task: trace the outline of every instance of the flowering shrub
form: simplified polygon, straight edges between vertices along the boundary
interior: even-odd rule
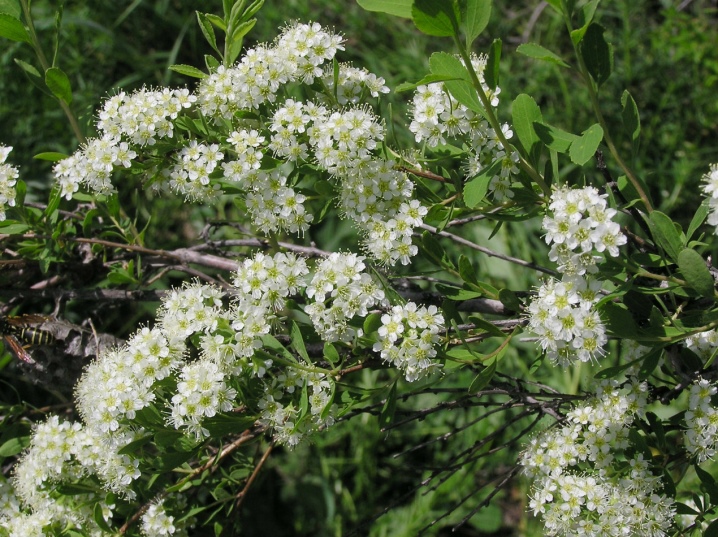
[[[108,300],[114,287],[151,287],[173,269],[187,274],[185,284],[158,293],[160,303],[150,324],[135,327],[123,345],[95,347],[97,355],[74,386],[74,407],[65,417],[7,409],[11,419],[33,426],[25,446],[18,439],[0,484],[0,535],[188,535],[211,523],[236,531],[230,520],[274,448],[292,449],[362,415],[376,414],[383,430],[461,408],[490,410],[413,449],[449,439],[500,412],[504,421],[484,439],[472,440],[445,459],[436,452],[431,477],[445,480],[502,449],[515,457],[515,465],[497,478],[497,492],[520,473],[530,482],[528,509],[541,520],[545,535],[666,535],[697,530],[714,517],[716,481],[702,466],[715,455],[718,429],[714,359],[718,351],[715,276],[706,254],[712,235],[697,235],[704,223],[717,224],[715,165],[703,180],[707,200],[685,229],[654,207],[650,191],[620,156],[595,97],[611,72],[611,49],[591,9],[577,12],[574,3],[549,2],[573,30],[578,72],[595,105],[598,122],[577,136],[546,122],[532,97],[518,94],[511,103],[511,122],[500,121],[498,70],[501,42],[480,56],[468,52],[488,23],[491,1],[435,2],[420,0],[388,8],[367,0],[367,7],[412,18],[419,30],[436,37],[454,37],[456,54],[438,52],[430,58],[430,75],[398,88],[413,93],[405,126],[418,145],[397,150],[379,109],[388,88],[382,76],[340,61],[348,41],[319,23],[289,23],[274,41],[241,50],[261,3],[224,2],[224,16],[197,13],[202,31],[215,53],[203,68],[178,64],[172,69],[199,80],[196,88],[147,88],[108,96],[96,114],[95,131],[72,155],[45,154],[54,163],[52,195],[41,209],[25,200],[26,188],[6,146],[0,147],[0,232],[21,258],[69,274],[78,263],[101,265],[102,277],[83,283]],[[239,231],[211,241],[168,252],[131,221],[119,204],[127,190],[155,199],[176,196],[220,214],[233,203],[227,227]],[[3,338],[28,370],[44,367],[36,348],[58,357],[72,354],[70,341],[53,330],[64,320],[9,316],[0,324]],[[534,218],[548,249],[527,261],[496,251],[447,229],[487,219],[515,226]],[[502,279],[485,277],[471,251],[546,275],[535,289],[497,288]],[[576,371],[583,363],[595,367],[593,383],[566,393],[530,378],[536,369]],[[24,17],[3,14],[0,35],[41,48],[24,2]],[[71,87],[59,68],[47,67],[46,85],[69,114]],[[322,226],[335,226],[340,217],[355,238],[336,248],[322,244]],[[585,185],[567,183],[558,162],[584,167],[595,157],[601,174],[586,173]],[[398,420],[397,407],[411,398],[449,397]],[[636,140],[640,127],[637,105],[626,91],[622,118]],[[537,44],[518,48],[532,58],[568,65]],[[681,483],[689,465],[706,493],[691,497]],[[533,349],[531,372],[514,349]],[[356,379],[360,371],[373,373],[368,388]],[[471,511],[457,526],[467,522],[494,494]],[[226,34],[224,50],[217,47],[216,31]],[[248,446],[260,446],[262,455],[253,460]]]

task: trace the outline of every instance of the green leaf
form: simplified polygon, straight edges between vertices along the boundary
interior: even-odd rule
[[[440,37],[450,37],[456,35],[459,25],[459,15],[456,2],[453,0],[415,0],[411,10],[411,16],[415,25],[421,32],[431,36]]]
[[[20,20],[22,11],[20,6],[18,0],[0,0],[0,13],[9,15]]]
[[[428,256],[438,265],[442,267],[445,267],[451,270],[456,270],[455,266],[439,243],[428,231],[423,231],[422,238],[420,245]]]
[[[379,425],[382,430],[389,426],[393,422],[396,406],[397,383],[395,380],[392,385],[386,400],[382,406],[379,416]]]
[[[206,13],[205,16],[212,24],[224,32],[227,32],[227,27],[223,18],[222,18],[217,15],[210,13]]]
[[[616,336],[630,339],[635,337],[638,332],[638,328],[632,316],[628,310],[612,302],[606,302],[600,306],[601,318],[604,320],[607,330]]]
[[[523,309],[520,301],[517,296],[514,292],[508,289],[501,289],[499,292],[499,299],[504,306],[508,309],[512,311],[519,312]]]
[[[205,38],[212,48],[221,56],[221,54],[217,46],[216,38],[213,26],[211,22],[208,18],[206,14],[197,11],[196,13],[199,25],[202,32]]]
[[[357,3],[364,9],[368,11],[381,12],[395,16],[405,18],[412,18],[412,8],[413,0],[357,0]]]
[[[516,133],[526,153],[532,160],[536,160],[540,151],[541,141],[535,131],[533,126],[534,122],[543,123],[543,118],[540,109],[532,97],[526,94],[519,94],[512,104],[512,109],[513,129]]]
[[[30,443],[30,436],[22,436],[20,437],[12,438],[3,443],[0,447],[0,457],[10,457],[18,454],[24,450]]]
[[[95,522],[101,530],[107,533],[114,533],[112,529],[108,524],[103,515],[103,508],[100,502],[95,504],[93,511],[93,517]]]
[[[68,155],[62,153],[56,152],[43,152],[33,156],[34,159],[48,161],[53,162],[57,162],[65,159]]]
[[[381,319],[382,315],[378,313],[370,313],[365,319],[363,325],[363,330],[366,335],[372,334],[378,330],[382,325]]]
[[[591,23],[588,27],[581,41],[580,50],[588,72],[599,87],[610,77],[613,66],[613,53],[611,45],[605,40],[604,35],[605,28],[597,23]]]
[[[502,40],[497,38],[493,41],[489,51],[486,67],[484,73],[484,78],[487,85],[490,89],[495,90],[499,83],[499,71],[502,48]]]
[[[705,202],[700,205],[692,219],[689,225],[688,229],[686,233],[686,241],[690,241],[691,238],[697,229],[702,225],[708,214],[710,210],[709,204]]]
[[[29,35],[22,22],[10,14],[6,13],[0,13],[0,37],[6,38],[12,41],[30,43],[32,42]]]
[[[692,249],[688,248],[681,250],[677,258],[677,263],[680,271],[687,283],[701,295],[705,297],[713,297],[715,294],[715,282],[702,256]]]
[[[442,52],[432,54],[430,58],[430,65],[432,74],[448,77],[444,83],[446,88],[453,97],[460,103],[464,105],[468,108],[479,113],[483,113],[483,109],[475,90],[472,85],[469,73],[461,60],[452,55]]]
[[[603,138],[603,130],[599,124],[594,124],[581,134],[582,135],[572,142],[569,150],[569,154],[571,161],[580,166],[584,164],[593,157],[599,145]]]
[[[51,67],[45,71],[45,83],[55,97],[69,105],[72,101],[72,92],[68,76],[59,68]]]
[[[641,128],[640,121],[640,116],[635,101],[628,90],[624,90],[621,98],[622,110],[622,118],[625,132],[629,137],[632,143],[634,151],[635,152]]]
[[[715,480],[712,474],[704,470],[697,464],[695,464],[694,467],[696,474],[700,480],[703,488],[709,494],[710,498],[712,504],[718,504],[718,485]]]
[[[475,328],[481,329],[493,336],[504,338],[506,337],[506,334],[503,332],[496,326],[490,322],[484,319],[474,315],[469,317],[469,321],[473,323],[477,327]]]
[[[463,280],[467,283],[475,285],[477,284],[476,271],[471,262],[465,255],[461,254],[459,258],[459,274]]]
[[[335,346],[331,343],[325,341],[323,349],[323,355],[325,359],[333,365],[338,364],[341,360],[340,355]]]
[[[703,532],[703,537],[718,537],[718,519],[714,520],[713,520]]]
[[[574,141],[578,140],[579,137],[556,127],[543,123],[534,122],[533,127],[537,135],[542,142],[551,149],[559,153],[566,153]]]
[[[478,206],[485,197],[491,180],[498,172],[501,168],[502,164],[502,159],[496,159],[491,165],[487,167],[478,175],[470,180],[464,185],[463,192],[464,201],[467,207],[472,208]]]
[[[463,20],[463,25],[466,38],[466,48],[471,50],[471,45],[475,39],[481,34],[487,26],[491,15],[492,4],[492,0],[466,0],[466,11]]]
[[[0,222],[0,233],[8,235],[20,235],[26,232],[30,227],[26,224],[8,220]]]
[[[565,67],[570,68],[571,66],[563,60],[560,56],[538,44],[534,43],[526,43],[518,46],[517,51],[518,52],[528,57],[544,61]]]
[[[205,78],[209,75],[197,68],[189,65],[176,64],[170,66],[169,69],[175,72],[188,76],[201,79]]]
[[[291,340],[292,346],[296,351],[307,363],[311,363],[304,343],[302,334],[300,329],[297,323],[293,320],[291,330]]]
[[[498,355],[490,360],[490,362],[472,381],[468,389],[468,393],[473,394],[481,390],[490,383],[496,371],[497,365]]]
[[[650,215],[648,223],[656,243],[663,248],[666,253],[673,261],[677,261],[679,253],[684,249],[685,245],[682,240],[680,232],[676,227],[677,225],[665,214],[659,211],[655,210]]]

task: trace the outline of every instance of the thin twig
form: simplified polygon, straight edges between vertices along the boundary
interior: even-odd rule
[[[266,461],[274,446],[272,441],[263,455],[259,462],[254,469],[243,489],[237,494],[236,499],[236,507],[239,508],[243,502],[246,497],[248,491],[251,486],[255,480],[260,470]]]

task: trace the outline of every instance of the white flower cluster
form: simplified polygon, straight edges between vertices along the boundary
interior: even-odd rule
[[[595,307],[603,283],[588,275],[597,272],[596,264],[602,258],[594,254],[606,252],[612,256],[618,256],[618,246],[626,243],[626,238],[620,231],[620,226],[611,220],[617,212],[607,207],[605,199],[594,187],[575,189],[563,187],[553,191],[549,206],[550,213],[544,217],[543,226],[546,231],[546,243],[552,245],[548,258],[558,263],[563,276],[560,281],[552,279],[542,284],[528,308],[530,329],[539,336],[540,344],[551,360],[561,365],[569,365],[576,359],[585,362],[603,354],[603,346],[607,340],[605,328]]]
[[[30,445],[14,469],[13,491],[6,482],[2,488],[2,503],[15,506],[10,510],[2,509],[0,516],[0,526],[8,530],[10,535],[45,535],[39,528],[52,523],[62,526],[90,529],[96,528],[93,504],[98,501],[102,511],[103,518],[107,521],[111,520],[113,505],[107,505],[102,499],[89,492],[83,496],[86,501],[79,501],[70,505],[55,501],[54,490],[58,484],[73,483],[88,473],[108,476],[107,467],[116,468],[122,466],[131,473],[124,479],[128,483],[137,472],[135,465],[127,457],[123,460],[113,453],[107,453],[107,447],[79,423],[61,422],[57,416],[52,416],[45,422],[36,426]],[[124,487],[117,482],[113,488],[117,492],[122,492]]]
[[[474,177],[493,162],[500,160],[501,166],[498,172],[490,178],[488,188],[497,202],[512,198],[514,194],[511,189],[513,177],[519,173],[519,154],[515,151],[508,152],[498,137],[496,132],[483,117],[452,98],[442,82],[418,86],[413,98],[412,119],[409,129],[414,133],[417,144],[425,140],[426,146],[433,147],[447,143],[447,138],[465,137],[469,147],[469,156],[465,165],[468,177]],[[470,59],[492,107],[498,106],[500,89],[491,90],[484,81],[484,75],[487,59],[486,55],[474,56]],[[501,128],[504,138],[511,139],[513,134],[509,125],[504,123]]]
[[[260,414],[259,422],[272,428],[275,441],[293,448],[304,438],[319,429],[328,427],[334,424],[333,408],[329,406],[332,400],[332,393],[334,386],[325,373],[312,371],[307,368],[287,368],[273,379],[271,388],[267,390],[258,403]],[[303,420],[297,424],[301,411],[294,403],[281,401],[306,387],[311,420]]]
[[[341,36],[325,31],[318,23],[308,24],[297,24],[286,27],[273,46],[262,45],[248,51],[238,64],[232,68],[219,67],[216,72],[201,81],[198,92],[198,100],[202,113],[206,116],[231,120],[236,111],[257,109],[263,103],[275,101],[277,93],[281,85],[294,81],[300,81],[311,85],[315,78],[322,76],[322,64],[332,59],[338,50],[343,50]]]
[[[597,272],[596,263],[602,259],[594,254],[606,252],[611,256],[616,258],[619,254],[618,247],[626,243],[627,239],[620,231],[620,225],[612,220],[618,211],[607,206],[606,195],[601,195],[594,187],[586,187],[578,189],[564,186],[553,191],[549,206],[550,213],[544,217],[542,226],[546,231],[545,241],[552,246],[548,257],[558,264],[560,271],[565,275],[571,276]]]
[[[193,105],[196,99],[187,89],[178,89],[172,90],[165,88],[161,90],[152,90],[142,89],[130,95],[122,92],[106,100],[97,123],[100,137],[91,139],[71,156],[57,163],[53,171],[61,190],[61,195],[70,200],[81,184],[96,192],[106,194],[113,191],[111,176],[116,167],[130,168],[133,160],[138,156],[130,145],[154,145],[158,139],[172,137],[174,128],[172,121],[178,117],[179,112]]]
[[[173,122],[184,109],[190,108],[197,99],[188,89],[174,89],[164,88],[160,90],[151,90],[144,88],[129,95],[122,91],[106,100],[99,114],[97,125],[98,130],[106,137],[116,140],[122,139],[136,145],[154,145],[158,139],[173,137],[174,127]]]
[[[532,440],[522,456],[521,461],[526,473],[533,480],[530,506],[535,516],[542,515],[545,536],[557,536],[584,535],[594,537],[637,535],[663,536],[668,534],[675,511],[670,499],[661,493],[660,477],[653,475],[648,463],[640,455],[629,458],[627,465],[621,454],[630,447],[628,430],[635,418],[644,414],[647,403],[647,384],[632,379],[622,388],[614,381],[602,381],[594,398],[569,412],[567,424],[547,431]]]
[[[700,463],[714,458],[718,444],[718,409],[712,403],[712,399],[718,392],[718,388],[704,379],[699,379],[690,386],[688,408],[685,415],[687,430],[685,434],[685,444],[688,451]]]
[[[179,193],[184,194],[186,198],[199,200],[206,199],[219,192],[219,185],[210,185],[210,176],[224,156],[217,144],[208,145],[192,140],[189,145],[182,148],[177,155],[177,163],[171,168],[164,170],[165,175],[169,178],[169,186]]]
[[[248,190],[245,204],[255,226],[267,234],[283,230],[293,233],[305,233],[313,219],[313,214],[307,212],[304,204],[306,197],[287,185],[288,177],[281,169],[276,169],[269,172],[262,170],[255,171],[246,176],[243,182]]]
[[[348,104],[356,105],[362,101],[367,93],[373,97],[378,97],[380,93],[389,93],[389,89],[385,84],[385,80],[381,77],[379,77],[363,68],[358,68],[345,64],[340,64],[338,74],[336,91],[334,85],[334,68],[326,68],[323,75],[323,82],[329,90],[331,94],[335,94],[337,100],[340,105],[344,106]]]
[[[176,429],[185,428],[199,440],[210,435],[209,431],[201,425],[205,417],[214,417],[219,410],[226,412],[232,410],[237,391],[226,384],[226,375],[220,368],[218,364],[210,360],[203,359],[185,365],[182,369],[177,387],[177,393],[172,398],[171,422]]]
[[[685,339],[684,343],[686,347],[698,355],[701,359],[706,360],[710,359],[718,347],[718,331],[714,330],[701,332]]]
[[[718,163],[714,163],[710,165],[710,171],[703,175],[702,179],[704,183],[701,187],[704,193],[708,198],[710,212],[708,216],[708,223],[713,226],[715,226],[715,233],[718,234]]]
[[[381,316],[382,325],[378,330],[378,341],[374,345],[373,350],[380,353],[382,358],[404,372],[407,381],[413,382],[422,378],[439,365],[431,360],[437,355],[435,347],[439,340],[439,334],[444,328],[444,321],[442,315],[435,306],[417,306],[414,302],[409,302],[405,305],[399,305],[392,307],[391,311]]]
[[[14,207],[16,194],[15,187],[19,173],[17,167],[5,162],[13,147],[4,146],[0,145],[0,221],[6,220],[5,207]]]
[[[148,537],[164,537],[169,536],[180,537],[184,537],[188,535],[188,528],[193,527],[196,521],[195,517],[189,517],[183,516],[179,519],[167,512],[171,510],[176,513],[183,514],[187,512],[187,505],[186,496],[179,494],[172,494],[151,504],[141,517],[140,522],[140,527],[142,534]]]
[[[597,311],[594,307],[599,297],[598,293],[601,288],[601,282],[592,278],[574,277],[560,281],[553,279],[546,281],[538,290],[537,295],[528,306],[530,329],[538,335],[540,345],[552,362],[562,366],[568,366],[577,359],[583,362],[587,362],[603,354],[603,347],[607,341],[605,327]]]
[[[174,525],[174,517],[168,514],[165,509],[163,502],[158,502],[150,505],[141,518],[141,532],[148,537],[160,537],[176,535],[176,528]]]
[[[362,256],[335,252],[318,264],[314,275],[306,291],[307,296],[315,301],[304,308],[310,317],[315,329],[322,339],[327,342],[342,341],[349,341],[362,334],[347,323],[355,316],[366,317],[370,308],[378,304],[385,304],[384,293],[368,273],[363,272],[365,268]]]

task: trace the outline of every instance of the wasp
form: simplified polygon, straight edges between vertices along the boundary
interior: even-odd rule
[[[26,348],[31,346],[46,345],[53,343],[55,339],[53,335],[48,331],[41,328],[43,324],[52,318],[42,315],[30,314],[19,316],[4,316],[0,317],[0,334],[6,344],[20,360],[31,364],[36,363]]]

